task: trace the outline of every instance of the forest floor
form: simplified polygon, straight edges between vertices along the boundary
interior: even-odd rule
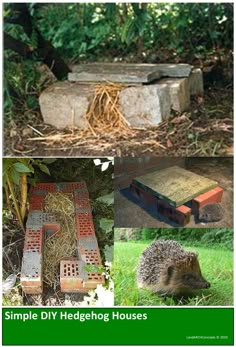
[[[154,127],[143,129],[113,132],[106,133],[102,131],[96,135],[76,129],[60,131],[44,123],[39,110],[32,112],[31,110],[19,111],[21,115],[16,120],[5,125],[4,138],[4,155],[9,156],[116,156],[143,156],[147,155],[168,156],[231,156],[233,152],[233,90],[232,83],[215,82],[211,84],[206,80],[205,96],[192,98],[190,110],[181,114],[173,112],[171,118]]]
[[[223,188],[223,196],[221,204],[224,212],[224,218],[218,222],[201,223],[197,221],[195,216],[191,214],[191,221],[184,227],[189,228],[193,227],[196,228],[220,228],[233,227],[233,161],[229,158],[190,158],[186,160],[186,169],[203,176],[218,182],[220,187]],[[166,218],[157,215],[156,206],[148,207],[138,202],[129,191],[129,187],[123,190],[115,192],[115,227],[133,227],[164,228],[172,226],[175,227],[179,227],[175,223],[171,222]]]
[[[152,293],[147,290],[138,290],[136,282],[136,274],[138,262],[141,255],[151,242],[143,241],[141,242],[115,242],[115,255],[114,270],[115,292],[115,305],[126,306],[214,306],[228,306],[233,304],[233,252],[226,249],[206,247],[182,246],[186,249],[195,252],[199,253],[199,260],[203,276],[212,284],[210,289],[195,292],[192,297],[179,299],[171,297],[162,297]]]

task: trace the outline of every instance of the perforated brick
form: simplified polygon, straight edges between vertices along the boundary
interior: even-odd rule
[[[82,252],[81,253],[81,258],[86,264],[93,265],[101,265],[101,260],[100,253],[98,249],[96,250],[87,250],[87,249]]]
[[[29,229],[27,229],[25,235],[24,250],[23,250],[24,252],[28,251],[32,251],[34,253],[42,253],[42,249],[43,237],[42,232],[43,234],[42,228],[41,228],[37,230]]]
[[[95,232],[93,222],[92,213],[90,212],[88,213],[77,213],[76,216],[77,234],[77,239],[84,236],[90,236],[95,235]]]
[[[97,250],[98,248],[98,244],[97,239],[95,235],[91,235],[93,236],[86,236],[79,238],[77,242],[78,246],[79,249],[80,247],[80,252],[82,253],[88,250]]]
[[[44,207],[45,200],[45,196],[35,195],[30,195],[29,204],[29,211],[40,210],[38,211],[43,211]]]
[[[83,287],[83,279],[80,273],[79,268],[79,262],[76,258],[76,260],[69,260],[61,261],[60,266],[60,279],[61,291],[64,292],[80,292],[80,291],[84,292]]]
[[[21,273],[21,282],[22,288],[25,293],[35,294],[42,293],[43,286],[42,277],[42,254],[35,252],[35,249],[31,250],[24,251],[23,255]]]
[[[95,273],[89,272],[88,275],[88,280],[86,281],[84,281],[84,287],[88,289],[90,289],[97,288],[95,287],[99,284],[104,284],[105,282],[104,276],[99,273]]]
[[[104,276],[98,273],[85,271],[86,265],[83,261],[75,260],[67,260],[65,261],[61,261],[60,268],[60,276],[61,292],[76,292],[85,293],[94,288],[99,284],[104,284]]]
[[[90,207],[89,197],[89,195],[88,191],[81,191],[83,192],[76,190],[74,193],[74,200],[76,205],[83,206],[85,207],[89,205]]]
[[[81,182],[70,182],[64,183],[63,191],[64,193],[73,192],[77,190],[77,191],[86,192],[87,192],[87,187],[85,182],[83,181],[79,181]]]
[[[54,192],[56,191],[56,187],[55,183],[40,183],[36,184],[37,185],[31,187],[30,192],[30,193],[34,193],[32,192],[39,190],[44,190],[48,192]]]
[[[31,193],[32,196],[41,196],[45,197],[48,193],[48,191],[46,190],[42,190],[38,189],[40,190],[33,190]]]

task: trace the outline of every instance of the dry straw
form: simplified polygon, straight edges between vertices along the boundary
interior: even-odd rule
[[[45,211],[47,212],[54,213],[59,221],[61,226],[60,232],[50,237],[45,240],[44,253],[44,281],[51,286],[56,287],[59,283],[59,271],[60,261],[64,259],[70,258],[76,256],[76,236],[75,213],[73,199],[73,194],[64,194],[59,192],[57,193],[50,193],[46,196],[45,201]]]

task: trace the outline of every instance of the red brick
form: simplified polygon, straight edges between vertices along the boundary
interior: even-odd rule
[[[93,223],[92,212],[88,213],[84,212],[86,213],[76,213],[76,217],[77,233],[77,239],[79,239],[81,237],[86,236],[95,235],[94,225]]]
[[[29,201],[29,211],[38,210],[42,210],[44,209],[45,197],[43,196],[39,196],[31,195]]]
[[[104,284],[105,282],[104,276],[102,274],[98,273],[90,273],[92,272],[88,273],[88,280],[85,280],[84,283],[84,287],[90,289],[96,288],[98,284]]]
[[[98,284],[103,284],[105,280],[103,275],[96,273],[85,273],[85,279],[79,272],[79,265],[80,261],[75,259],[71,260],[61,261],[60,268],[60,278],[61,290],[62,292],[81,293],[87,293],[91,289],[95,289]]]
[[[33,295],[42,294],[43,290],[43,288],[39,286],[23,286],[22,284],[22,289],[25,294],[29,294]]]
[[[207,204],[214,203],[220,203],[222,199],[223,193],[223,189],[219,187],[217,187],[205,193],[200,195],[192,200],[192,213],[197,214],[199,209]]]
[[[30,193],[33,193],[33,191],[38,190],[45,190],[49,192],[55,192],[56,190],[56,184],[54,183],[39,183],[34,186],[31,186],[30,191]]]
[[[42,228],[38,230],[27,229],[25,235],[24,250],[23,250],[24,252],[28,251],[32,251],[38,253],[42,253],[42,247],[43,237],[42,232],[43,234],[43,230]]]
[[[137,198],[145,204],[149,205],[150,206],[156,203],[157,202],[157,198],[152,194],[149,192],[147,192],[141,188],[132,183],[130,186],[130,188],[132,192],[135,196]]]
[[[61,291],[64,292],[77,292],[80,290],[78,289],[83,289],[83,279],[80,277],[79,272],[79,263],[77,259],[71,259],[73,260],[69,260],[61,261],[60,266],[60,279]]]
[[[91,265],[100,265],[102,264],[100,254],[99,249],[95,250],[85,250],[80,247],[79,250],[81,258],[86,264]]]
[[[184,205],[180,206],[176,208],[172,206],[165,201],[160,199],[157,199],[157,210],[159,214],[173,221],[181,226],[184,226],[189,223],[191,215],[191,209]]]
[[[85,182],[83,181],[79,181],[81,182],[68,182],[64,183],[63,192],[64,193],[72,193],[76,190],[86,190],[87,192],[87,187]]]

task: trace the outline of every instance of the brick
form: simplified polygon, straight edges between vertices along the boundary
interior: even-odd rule
[[[77,239],[84,236],[90,236],[95,235],[95,232],[93,222],[92,214],[91,212],[89,213],[77,213],[76,216],[77,234]]]
[[[22,284],[22,289],[25,294],[29,294],[33,295],[42,294],[43,290],[43,288],[39,286],[23,286]]]
[[[94,250],[98,249],[98,244],[97,239],[95,235],[91,235],[93,236],[88,236],[80,237],[77,241],[77,247],[80,248],[80,249],[82,253],[87,250]]]
[[[36,189],[36,191],[39,190],[46,190],[48,192],[54,192],[56,191],[56,187],[55,183],[39,183],[34,186],[31,186],[30,191],[30,193],[34,192]]]
[[[161,215],[167,218],[180,225],[180,226],[184,226],[190,222],[191,213],[191,209],[184,205],[180,206],[176,208],[170,205],[165,201],[158,198],[157,203],[157,212]]]
[[[60,279],[61,291],[64,292],[77,292],[81,289],[83,289],[83,279],[80,275],[79,270],[79,261],[76,259],[71,260],[61,261],[60,266]]]
[[[80,247],[80,256],[81,258],[86,264],[91,265],[101,265],[101,260],[100,253],[98,249],[94,250],[82,250]]]
[[[71,192],[71,193],[75,191],[75,190],[83,192],[87,192],[87,187],[85,182],[83,181],[79,181],[81,182],[72,182],[64,183],[63,193],[64,191],[64,193]]]
[[[84,283],[84,288],[91,289],[96,288],[98,284],[104,284],[105,282],[104,276],[99,273],[95,273],[89,272],[88,275],[88,280],[85,280]]]
[[[81,293],[86,293],[91,289],[95,289],[98,284],[104,284],[104,276],[100,274],[96,273],[88,273],[85,269],[86,264],[82,261],[75,259],[71,260],[61,261],[60,266],[60,278],[61,290],[62,292]]]
[[[207,204],[214,203],[220,203],[222,199],[223,193],[223,189],[219,187],[217,187],[205,193],[200,195],[192,200],[192,213],[197,214],[199,210],[199,209]]]
[[[157,198],[152,194],[149,192],[147,192],[141,188],[136,186],[136,185],[132,183],[130,186],[130,189],[134,196],[145,204],[149,205],[150,206],[156,203],[157,202]]]
[[[25,293],[36,294],[42,293],[43,288],[42,273],[42,254],[38,253],[33,250],[28,250],[23,253],[23,255],[21,273],[21,281],[22,289]]]
[[[23,250],[24,252],[31,251],[34,253],[42,253],[43,234],[42,228],[37,230],[27,229],[25,235],[24,250]]]

